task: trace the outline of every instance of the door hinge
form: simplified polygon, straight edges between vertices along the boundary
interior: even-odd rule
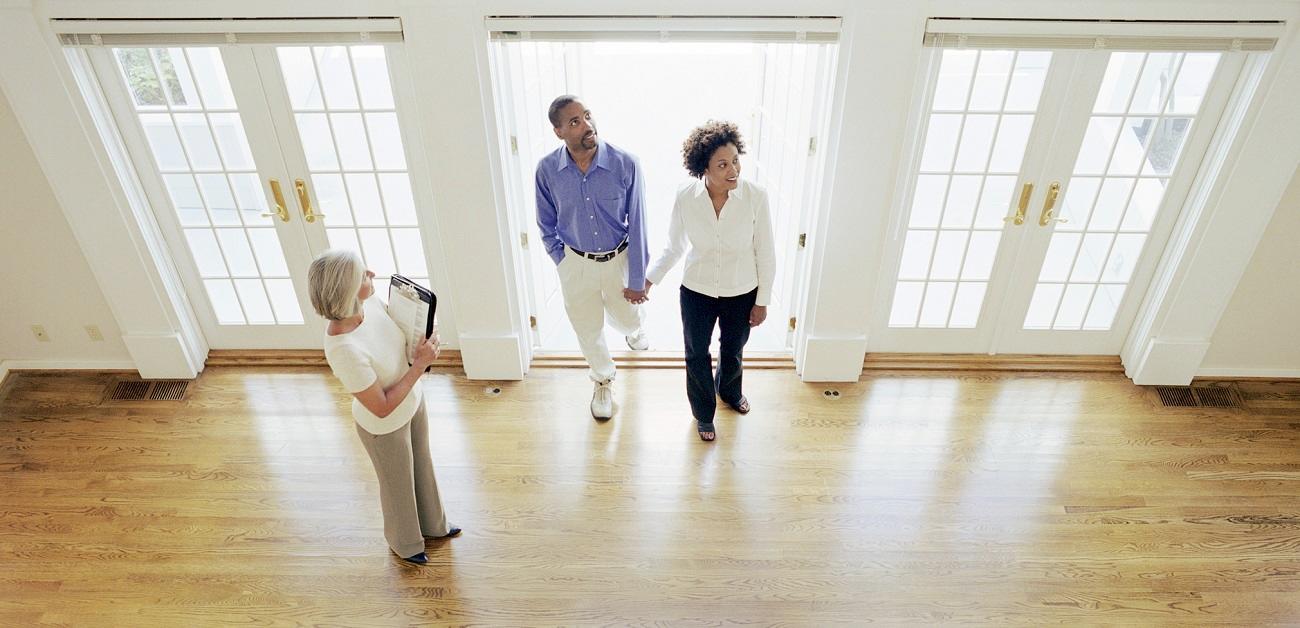
[[[511,150],[512,154],[518,154],[518,144],[516,135],[510,135],[510,142]]]
[[[527,249],[528,243],[528,234],[525,232],[521,232],[520,237],[521,246]]]
[[[808,154],[811,155],[815,154],[817,145],[817,140],[816,136],[811,136],[809,142]]]
[[[797,321],[796,317],[790,317],[788,327],[790,331],[795,331],[797,325]]]
[[[535,316],[529,316],[529,322],[530,328],[535,329],[537,328],[537,320]]]
[[[806,240],[807,234],[803,233],[798,236],[798,244],[799,248],[806,248]]]

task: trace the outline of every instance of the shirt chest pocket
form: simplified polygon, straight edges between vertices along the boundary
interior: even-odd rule
[[[622,194],[610,194],[606,193],[595,197],[595,201],[597,208],[602,212],[614,216],[621,216],[626,196]]]

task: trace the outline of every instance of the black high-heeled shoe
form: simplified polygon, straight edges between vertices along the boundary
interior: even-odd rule
[[[410,563],[422,565],[428,563],[428,557],[425,552],[421,552],[416,554],[409,557],[403,558],[402,560]]]
[[[447,534],[439,536],[426,536],[425,539],[444,539],[453,538],[459,536],[463,532],[462,528],[452,526],[449,530]]]

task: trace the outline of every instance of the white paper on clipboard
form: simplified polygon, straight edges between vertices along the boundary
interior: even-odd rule
[[[416,347],[432,334],[436,309],[436,296],[428,289],[401,275],[393,275],[390,281],[388,308],[389,317],[397,324],[405,339],[407,362],[411,363]]]

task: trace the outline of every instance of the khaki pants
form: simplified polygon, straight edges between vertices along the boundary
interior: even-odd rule
[[[448,533],[449,528],[439,496],[429,449],[428,424],[425,406],[423,401],[409,422],[402,428],[388,434],[374,435],[357,425],[357,432],[374,466],[379,482],[385,539],[394,553],[403,558],[424,552],[424,536],[441,536]]]
[[[581,350],[589,365],[591,380],[602,381],[613,379],[615,375],[615,366],[605,339],[604,330],[607,314],[611,326],[625,336],[633,335],[641,328],[644,317],[643,306],[631,304],[624,298],[623,293],[627,278],[627,258],[626,251],[605,262],[598,262],[575,253],[566,245],[564,258],[557,268],[567,314],[580,345]]]

